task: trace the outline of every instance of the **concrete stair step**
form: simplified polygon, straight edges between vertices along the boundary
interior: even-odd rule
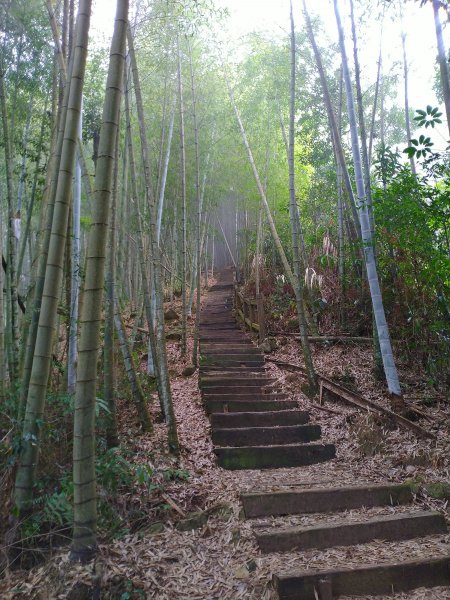
[[[341,568],[316,571],[298,571],[291,574],[273,575],[273,583],[280,600],[314,600],[318,598],[335,598],[343,596],[364,595],[379,595],[388,596],[394,593],[406,592],[421,587],[430,588],[450,585],[450,556],[445,556],[382,564],[373,564],[350,568]]]
[[[369,484],[357,486],[349,486],[338,488],[318,488],[300,491],[253,492],[241,494],[241,500],[246,518],[303,514],[319,512],[333,512],[354,509],[364,507],[370,508],[376,506],[406,504],[412,502],[412,495],[410,487],[405,484]]]
[[[213,429],[212,434],[212,441],[215,446],[230,447],[273,445],[290,444],[309,442],[315,441],[319,439],[321,435],[321,428],[317,425],[290,425],[288,426],[260,427],[254,427],[226,429]]]
[[[262,354],[258,352],[242,351],[234,351],[234,349],[230,348],[219,352],[213,351],[201,351],[201,355],[202,359],[209,361],[213,360],[217,361],[226,360],[237,361],[242,360],[255,361],[264,363],[265,358]]]
[[[221,400],[224,402],[235,400],[245,400],[249,402],[271,400],[277,401],[278,400],[288,400],[290,399],[288,394],[278,393],[269,393],[249,391],[248,388],[244,388],[244,392],[239,394],[224,392],[219,392],[215,391],[215,388],[207,388],[202,395],[202,400]],[[295,406],[297,406],[297,402],[295,402]]]
[[[254,365],[250,367],[245,365],[243,366],[239,365],[235,366],[227,366],[222,369],[216,365],[201,365],[200,368],[200,373],[210,374],[211,373],[217,373],[218,367],[221,373],[226,372],[232,374],[247,373],[250,369],[250,371],[263,374],[266,370],[266,365],[256,366]]]
[[[305,411],[295,410],[283,410],[281,411],[251,412],[229,413],[212,413],[210,416],[211,427],[215,430],[223,428],[234,428],[265,427],[295,425],[301,425],[307,423],[310,418],[309,413]]]
[[[323,462],[331,459],[335,457],[335,446],[332,444],[305,444],[303,445],[289,445],[216,448],[214,450],[217,457],[218,465],[224,468],[233,470],[240,469],[265,469],[291,467],[303,466]]]
[[[229,346],[225,346],[220,344],[201,344],[201,354],[204,355],[215,354],[213,355],[232,354],[239,354],[252,355],[263,356],[263,353],[259,349],[255,347],[250,343],[243,344],[234,344]]]
[[[438,511],[419,511],[414,513],[383,516],[355,522],[336,521],[311,527],[287,527],[264,531],[255,530],[255,534],[259,547],[263,553],[278,552],[286,552],[294,549],[305,550],[313,548],[322,549],[338,546],[349,546],[367,543],[377,539],[388,541],[411,539],[417,537],[446,533],[447,529],[444,517]]]
[[[297,402],[292,400],[223,400],[209,399],[203,401],[204,407],[207,414],[216,413],[258,412],[279,411],[287,410],[297,408]]]
[[[199,382],[201,389],[208,387],[213,387],[231,385],[241,387],[256,387],[254,386],[264,387],[276,381],[272,378],[267,376],[262,376],[259,374],[252,375],[250,372],[247,377],[241,376],[231,375],[227,377],[226,374],[214,375],[209,374],[201,376]]]
[[[288,394],[280,393],[262,393],[246,392],[238,394],[232,393],[221,393],[211,392],[209,387],[202,395],[203,401],[213,400],[228,401],[246,401],[250,402],[259,401],[270,401],[289,400]],[[296,401],[294,406],[297,406]]]
[[[229,373],[232,378],[239,372],[246,373],[250,370],[250,372],[260,373],[264,373],[266,370],[266,364],[257,366],[253,365],[251,367],[239,365],[230,365],[221,368],[217,365],[200,365],[200,373]]]
[[[267,389],[263,386],[259,385],[255,386],[234,386],[230,384],[229,385],[209,386],[202,388],[204,394],[217,396],[220,395],[234,396],[247,395],[253,398],[257,398],[263,395],[263,399],[270,395],[280,396],[279,388],[273,388]]]
[[[233,366],[246,366],[251,368],[255,366],[257,367],[264,366],[265,362],[263,357],[248,355],[234,355],[210,356],[201,355],[200,362],[200,366],[232,367]]]

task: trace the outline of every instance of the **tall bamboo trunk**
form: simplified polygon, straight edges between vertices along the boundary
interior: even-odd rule
[[[333,0],[339,36],[339,40],[341,51],[344,80],[346,89],[352,148],[353,159],[358,197],[358,205],[361,227],[364,255],[372,302],[381,349],[385,374],[389,391],[394,395],[401,396],[401,390],[392,350],[387,322],[385,316],[375,260],[374,251],[367,205],[357,129],[355,108],[353,98],[353,93],[348,64],[343,31],[337,0]]]
[[[129,95],[129,80],[127,79],[125,95],[125,108],[127,128],[126,139],[127,140],[130,174],[132,202],[136,204],[137,209],[138,225],[137,242],[139,254],[139,265],[141,270],[142,280],[142,289],[145,311],[149,332],[149,344],[148,371],[151,376],[155,376],[155,372],[157,367],[157,361],[156,340],[154,328],[154,309],[152,305],[150,285],[147,270],[147,263],[145,259],[145,255],[142,230],[143,231],[138,199],[138,195],[136,179],[137,177],[131,128],[131,121]],[[132,294],[130,281],[129,288],[130,298]],[[160,381],[157,379],[158,387]],[[133,270],[129,268],[130,273]],[[160,402],[162,403],[160,393]],[[163,405],[162,408],[164,414]]]
[[[315,395],[318,390],[318,384],[312,359],[311,351],[308,339],[308,333],[304,307],[303,292],[303,273],[301,267],[301,263],[299,243],[299,227],[300,223],[296,199],[295,182],[295,166],[294,161],[295,139],[295,92],[296,70],[296,48],[295,29],[292,4],[291,0],[290,5],[291,45],[291,58],[290,101],[289,136],[289,196],[290,200],[289,204],[294,262],[295,286],[294,288],[299,326],[299,331],[305,363],[309,386],[309,391],[311,395]]]
[[[74,499],[74,522],[71,552],[72,559],[84,561],[89,560],[96,551],[97,506],[95,464],[95,409],[97,382],[97,362],[100,343],[100,326],[102,322],[104,275],[114,161],[114,151],[118,130],[125,58],[126,34],[128,19],[128,0],[118,0],[112,41],[99,143],[95,181],[95,197],[93,217],[86,255],[86,269],[80,325],[79,358],[75,402],[74,426],[73,467]]]
[[[128,28],[127,33],[130,56],[132,68],[142,152],[146,193],[146,200],[148,204],[150,221],[148,230],[151,250],[152,272],[152,280],[155,297],[155,323],[157,370],[158,388],[161,403],[164,407],[164,411],[168,432],[168,443],[170,451],[177,455],[179,451],[179,445],[168,370],[164,324],[164,313],[161,268],[161,252],[156,240],[156,208],[151,184],[150,157],[146,131],[141,90],[133,41],[130,28]]]
[[[5,344],[5,326],[4,303],[4,272],[2,267],[0,267],[0,402],[2,405],[5,398],[6,376]],[[0,248],[3,248],[3,224],[0,210]]]
[[[152,433],[153,429],[153,425],[148,410],[146,401],[137,373],[129,342],[127,338],[125,329],[120,312],[119,303],[116,296],[114,299],[114,321],[115,327],[127,377],[130,387],[132,399],[136,407],[142,430],[148,433]]]
[[[378,102],[379,93],[380,89],[381,73],[382,61],[382,36],[383,30],[381,30],[380,41],[380,46],[378,59],[377,66],[377,73],[375,87],[375,93],[372,111],[371,120],[370,132],[369,137],[369,146],[368,150],[369,160],[369,165],[371,164],[372,158],[373,141],[374,137],[375,129],[375,119]]]
[[[340,163],[345,186],[353,220],[354,226],[357,232],[357,239],[361,240],[361,227],[358,215],[358,211],[350,178],[343,148],[337,125],[330,94],[320,52],[316,42],[311,20],[307,9],[305,0],[302,0],[303,4],[303,11],[305,16],[307,31],[316,61],[322,88],[323,96],[328,118],[331,134],[332,143],[335,145],[335,152]]]
[[[196,262],[196,276],[195,280],[196,292],[196,309],[194,335],[193,345],[192,362],[194,367],[198,367],[198,351],[199,337],[200,315],[201,293],[201,234],[200,234],[202,214],[202,205],[200,185],[199,143],[198,136],[197,111],[197,103],[192,52],[191,46],[189,49],[189,61],[191,81],[192,109],[192,114],[194,133],[195,165],[195,185],[196,207],[195,234]]]
[[[30,234],[31,223],[36,196],[39,176],[41,168],[41,158],[43,150],[43,144],[47,118],[47,110],[49,93],[47,95],[41,120],[41,125],[38,143],[38,152],[36,160],[30,200],[27,211],[27,216],[23,233],[22,233],[17,265],[17,284],[19,288],[20,277],[21,278],[27,242]]]
[[[450,134],[450,79],[448,59],[444,44],[442,29],[442,25],[439,16],[439,9],[441,5],[440,0],[432,0],[433,9],[438,53],[438,60],[440,69],[441,83],[444,99],[447,120],[449,132]]]
[[[107,448],[119,447],[119,440],[116,404],[116,387],[117,383],[114,344],[114,305],[116,278],[116,212],[118,189],[119,147],[119,134],[116,139],[113,180],[113,188],[111,200],[111,213],[107,253],[107,270],[105,280],[105,320],[103,349],[104,365],[104,398],[109,410],[106,427],[106,436]]]
[[[8,212],[7,245],[7,252],[8,256],[6,277],[8,317],[7,321],[8,360],[10,384],[14,386],[17,384],[18,370],[18,354],[19,344],[17,299],[16,262],[16,256],[15,217],[14,204],[15,200],[13,170],[13,158],[6,100],[6,94],[4,76],[4,66],[1,62],[0,67],[0,110],[2,118],[3,132],[3,138],[6,173],[6,189]]]
[[[338,157],[335,151],[336,172],[337,194],[338,199],[337,204],[338,236],[338,265],[340,292],[340,324],[343,331],[345,331],[346,325],[345,305],[346,297],[345,249],[344,222],[343,178],[341,165]],[[343,88],[342,73],[342,68],[341,66],[339,81],[339,95],[337,121],[338,134],[341,138],[342,116]]]
[[[173,132],[176,107],[176,96],[174,96],[170,118],[165,158],[162,170],[161,181],[159,188],[158,210],[157,217],[157,242],[160,246],[162,219],[165,197],[165,192],[168,170],[171,152],[171,147]]]
[[[364,115],[363,98],[360,77],[360,68],[358,56],[357,41],[353,0],[350,1],[351,13],[351,18],[355,72],[355,78],[357,98],[358,119],[361,143],[366,202],[370,225],[371,235],[373,242],[374,259],[376,260],[375,231],[375,225],[372,200],[370,177],[369,154],[368,154],[366,130]],[[382,379],[383,368],[381,352],[374,315],[372,313],[373,331],[373,349],[374,371],[377,378]]]
[[[58,183],[58,178],[60,170],[70,92],[70,83],[72,79],[74,59],[69,62],[62,103],[58,107],[57,113],[54,124],[49,164],[41,212],[41,219],[43,231],[40,235],[40,239],[37,253],[38,257],[36,269],[36,275],[33,282],[34,288],[32,301],[28,303],[29,309],[28,317],[30,321],[26,342],[26,348],[23,364],[18,415],[19,421],[21,421],[28,394],[38,332],[41,309],[50,244]],[[65,70],[65,62],[61,61],[60,66],[61,70]],[[57,90],[52,92],[55,99]],[[57,84],[56,78],[53,84]]]
[[[406,49],[406,33],[403,31],[401,36],[402,42],[403,63],[404,77],[404,105],[405,123],[406,135],[407,139],[406,141],[408,145],[410,144],[411,136],[410,118],[409,109],[409,100],[408,71],[408,67]],[[414,157],[410,155],[409,159],[412,173],[416,175],[416,169]]]
[[[55,200],[47,264],[34,353],[27,399],[27,404],[22,437],[22,448],[16,477],[15,494],[15,501],[18,511],[22,512],[31,508],[38,456],[45,398],[51,368],[53,343],[57,321],[57,309],[61,292],[64,255],[73,175],[77,140],[77,132],[80,115],[86,60],[91,9],[91,0],[80,0],[77,22],[75,46],[67,112]]]
[[[72,249],[71,264],[70,299],[69,328],[69,335],[67,365],[67,390],[70,394],[75,392],[76,380],[77,345],[78,313],[81,259],[80,254],[81,250],[80,229],[81,207],[81,167],[80,158],[78,153],[75,172],[73,195],[72,224],[72,230],[71,251]],[[82,137],[82,114],[81,112],[78,134],[80,141]]]
[[[187,306],[186,281],[187,261],[186,248],[187,240],[186,211],[186,159],[185,148],[184,113],[183,84],[182,74],[181,53],[179,37],[177,33],[177,73],[178,85],[179,107],[180,129],[180,170],[182,207],[181,214],[181,230],[182,234],[181,245],[181,287],[182,309],[182,329],[181,352],[184,357],[187,351]]]

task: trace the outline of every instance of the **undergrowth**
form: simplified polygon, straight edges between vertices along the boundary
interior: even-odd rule
[[[53,549],[70,543],[72,533],[73,513],[73,486],[71,465],[72,445],[73,396],[66,393],[51,393],[47,399],[46,419],[41,428],[42,440],[38,474],[32,508],[29,514],[19,519],[12,506],[12,500],[2,506],[2,562],[13,568],[17,567],[28,568],[45,560]],[[183,482],[189,480],[189,472],[174,465],[159,467],[155,466],[153,452],[137,450],[135,444],[130,448],[125,435],[121,447],[107,448],[105,435],[105,419],[109,412],[106,402],[101,398],[97,398],[96,405],[97,430],[96,467],[98,506],[98,529],[100,539],[110,540],[144,528],[155,520],[163,521],[170,508],[163,496],[166,488],[174,481]],[[6,495],[10,496],[14,487],[15,467],[20,454],[20,436],[16,423],[9,418],[10,428],[0,439],[0,483]],[[2,434],[5,427],[2,417]],[[151,382],[146,382],[147,387],[151,388]]]

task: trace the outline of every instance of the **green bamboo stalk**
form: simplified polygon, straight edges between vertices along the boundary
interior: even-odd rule
[[[91,8],[91,0],[81,0],[79,6],[73,64],[73,72],[71,78],[65,130],[60,163],[47,265],[35,347],[27,399],[27,403],[22,436],[22,449],[16,477],[15,494],[15,503],[19,513],[29,510],[31,506],[37,465],[46,392],[51,368],[53,342],[57,319],[57,309],[61,293],[64,253],[65,249],[70,196],[74,169],[78,122],[80,114],[87,50]]]
[[[86,256],[86,270],[80,324],[79,354],[75,403],[73,461],[74,505],[74,524],[70,558],[84,562],[92,557],[96,552],[97,505],[95,467],[95,408],[97,381],[97,361],[100,344],[100,328],[102,321],[102,316],[106,252],[114,161],[114,151],[118,131],[124,67],[125,63],[126,33],[128,22],[128,0],[118,0],[110,56],[99,143],[95,181],[95,200]]]

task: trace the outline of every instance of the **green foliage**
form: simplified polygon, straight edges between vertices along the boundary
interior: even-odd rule
[[[375,218],[377,225],[377,240],[378,262],[384,288],[387,311],[395,336],[405,341],[408,348],[420,356],[433,384],[448,357],[448,333],[450,326],[450,313],[448,305],[450,286],[450,238],[449,234],[450,212],[449,198],[450,182],[450,162],[447,154],[431,152],[432,140],[422,135],[418,140],[412,140],[405,153],[418,159],[418,175],[413,175],[409,167],[401,163],[399,155],[387,147],[379,147],[374,163],[376,176],[382,181],[383,187],[374,186],[373,193]],[[438,111],[427,106],[427,111],[420,111],[439,119]]]
[[[404,151],[408,156],[410,158],[416,157],[417,158],[423,157],[424,158],[429,154],[431,154],[431,147],[434,145],[431,141],[430,137],[426,137],[422,134],[418,139],[410,139],[411,146],[407,147]]]
[[[436,123],[437,124],[443,123],[440,118],[442,114],[437,107],[434,108],[430,105],[428,105],[425,111],[417,109],[416,111],[417,115],[414,119],[420,127],[425,126],[425,128],[430,127],[434,128]]]

